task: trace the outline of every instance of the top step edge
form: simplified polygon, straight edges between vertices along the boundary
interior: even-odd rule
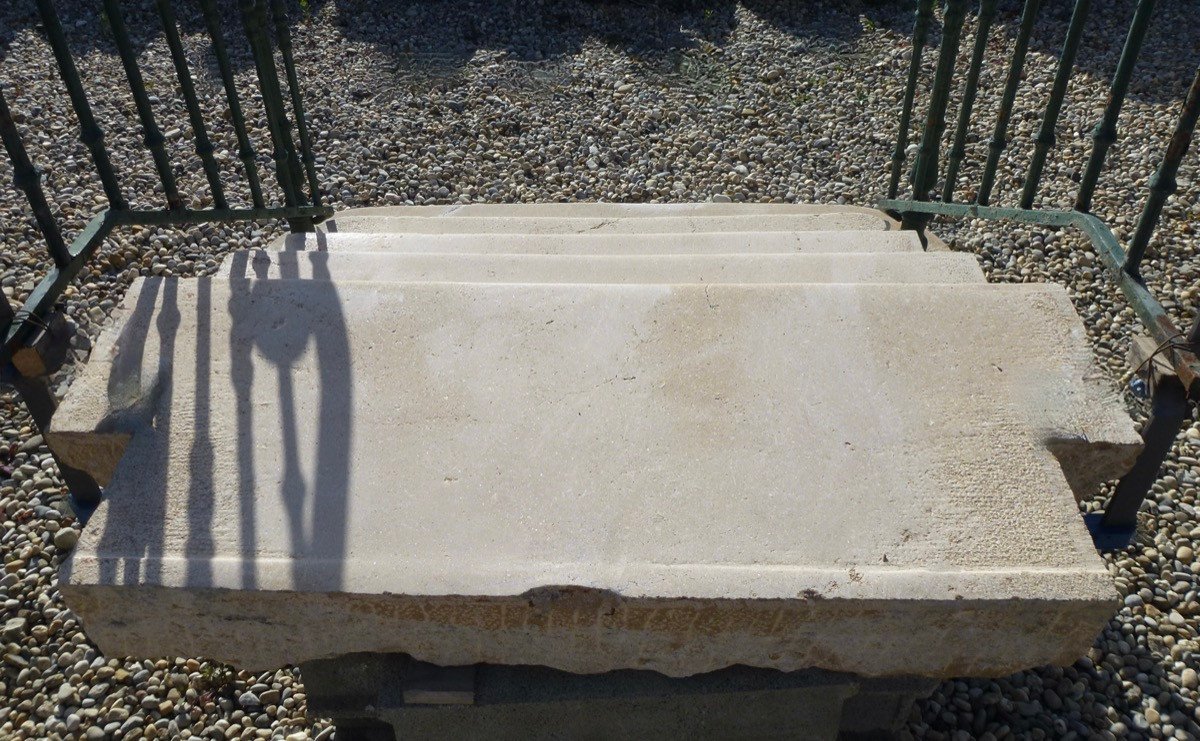
[[[833,214],[862,213],[883,217],[895,223],[886,213],[872,207],[830,204],[772,203],[725,203],[708,201],[677,203],[575,202],[532,203],[486,203],[352,208],[336,212],[330,219],[349,216],[374,217],[489,217],[506,216],[559,218],[581,216],[629,216],[746,215]]]
[[[736,231],[774,232],[829,231],[895,231],[895,225],[878,213],[744,214],[704,214],[624,216],[620,215],[534,216],[507,215],[465,218],[403,216],[336,216],[322,224],[321,231],[328,233],[346,232],[435,234],[448,233],[616,234],[721,233]]]
[[[364,251],[388,250],[418,252],[528,253],[645,254],[741,254],[790,252],[831,253],[867,252],[924,252],[919,237],[912,231],[839,230],[815,229],[786,232],[731,231],[698,233],[684,232],[636,233],[532,234],[520,232],[488,233],[450,233],[424,234],[411,232],[347,231],[286,234],[269,244],[271,250]]]

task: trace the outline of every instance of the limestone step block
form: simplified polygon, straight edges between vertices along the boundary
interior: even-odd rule
[[[698,283],[983,283],[987,281],[975,256],[966,253],[864,254],[665,255],[641,255],[419,254],[384,252],[341,252],[253,250],[228,254],[217,277],[244,279],[318,279],[342,282],[365,281],[502,283],[640,283],[663,284]]]
[[[536,234],[486,233],[472,234],[427,234],[376,232],[300,233],[287,235],[274,245],[275,249],[366,252],[379,251],[426,253],[633,255],[674,254],[869,253],[899,252],[912,253],[923,251],[917,233],[910,231],[828,231],[762,232],[742,232],[690,234],[684,233],[652,234]]]
[[[124,436],[125,452],[59,581],[67,602],[106,656],[205,655],[249,669],[361,652],[402,653],[439,665],[538,665],[586,674],[633,667],[681,677],[737,664],[788,670],[813,667],[872,676],[1005,675],[1023,667],[1076,660],[1120,604],[1079,515],[1063,465],[1113,477],[1127,468],[1140,442],[1118,396],[1094,366],[1083,327],[1062,288],[1050,285],[503,285],[157,278],[136,282],[55,416],[49,441],[70,465],[95,470],[86,441]]]
[[[880,212],[767,214],[739,213],[723,215],[694,214],[629,216],[575,216],[557,217],[500,215],[465,218],[428,216],[363,216],[351,212],[336,216],[322,230],[328,232],[410,233],[421,234],[637,234],[644,235],[674,233],[772,232],[894,230],[894,222]]]

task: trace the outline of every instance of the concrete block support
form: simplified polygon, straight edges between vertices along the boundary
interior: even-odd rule
[[[873,679],[819,670],[784,672],[739,666],[685,678],[671,678],[651,671],[625,670],[584,676],[540,667],[482,665],[442,668],[399,654],[355,654],[335,659],[309,662],[301,666],[311,712],[335,719],[339,738],[354,741],[393,741],[397,739],[485,739],[499,740],[635,738],[640,739],[857,739],[890,738],[907,719],[914,701],[934,690],[936,680],[904,677]],[[444,687],[457,684],[457,693],[428,697],[418,694],[425,687]]]

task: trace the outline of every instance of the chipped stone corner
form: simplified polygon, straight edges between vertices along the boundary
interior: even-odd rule
[[[1143,448],[1143,444],[1130,425],[1130,434],[1127,439],[1091,440],[1081,437],[1066,438],[1062,437],[1048,439],[1045,444],[1057,460],[1077,502],[1081,502],[1091,498],[1097,494],[1103,483],[1121,478],[1132,466]]]
[[[72,467],[86,472],[101,486],[108,485],[131,437],[131,432],[114,432],[102,433],[95,431],[53,431],[47,432],[47,443],[60,461]]]

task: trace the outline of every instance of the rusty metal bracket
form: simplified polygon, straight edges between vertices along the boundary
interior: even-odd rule
[[[30,378],[50,375],[58,371],[65,362],[70,350],[70,343],[76,331],[76,327],[61,311],[56,309],[45,319],[21,345],[13,350],[11,360],[13,365],[20,374]]]

